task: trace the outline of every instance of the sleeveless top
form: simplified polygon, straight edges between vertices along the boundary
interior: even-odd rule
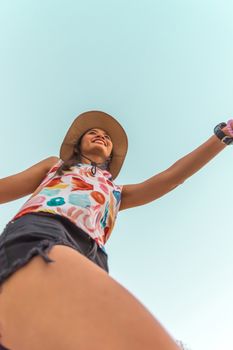
[[[120,205],[122,186],[114,184],[111,180],[112,176],[110,172],[97,167],[95,176],[91,172],[91,164],[78,163],[70,168],[71,170],[63,170],[63,175],[56,175],[56,171],[64,161],[60,158],[59,161],[49,170],[44,179],[32,195],[23,205],[17,213],[11,220],[14,220],[28,213],[37,212],[45,212],[60,215],[67,218],[93,238],[97,243],[101,249],[105,250],[104,245],[108,239],[113,229]]]

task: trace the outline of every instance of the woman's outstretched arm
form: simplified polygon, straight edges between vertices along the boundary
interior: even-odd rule
[[[55,156],[52,156],[44,159],[23,171],[13,175],[0,179],[0,204],[12,201],[18,199],[27,195],[33,192],[39,185],[44,178],[48,170],[57,162],[59,158]]]
[[[214,134],[209,139],[194,150],[174,163],[171,167],[162,172],[157,174],[141,183],[135,184],[124,185],[122,191],[122,196],[120,208],[119,210],[123,210],[129,208],[146,204],[159,198],[174,189],[199,170],[205,165],[227,146],[220,141],[218,137]],[[231,137],[226,127],[221,130],[226,134]]]

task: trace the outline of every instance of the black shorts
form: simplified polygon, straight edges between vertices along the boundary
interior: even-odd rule
[[[14,221],[10,221],[5,227],[0,237],[0,288],[4,281],[17,270],[28,262],[34,255],[40,255],[46,263],[51,263],[56,261],[51,259],[46,255],[54,244],[65,245],[73,248],[88,258],[109,273],[108,262],[108,256],[89,235],[80,229],[68,219],[59,215],[39,212],[41,213],[28,213],[19,218]]]

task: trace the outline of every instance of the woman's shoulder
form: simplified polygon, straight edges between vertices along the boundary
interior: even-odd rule
[[[57,162],[62,161],[60,160],[62,159],[57,156],[51,156],[47,158],[49,163],[50,163],[51,166],[55,165]]]
[[[50,173],[56,171],[60,166],[63,162],[63,160],[57,156],[51,156],[47,158],[47,173]]]

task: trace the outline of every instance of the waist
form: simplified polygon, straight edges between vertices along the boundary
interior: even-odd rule
[[[8,224],[8,225],[15,222],[20,222],[25,217],[32,217],[36,218],[37,216],[44,217],[48,218],[55,221],[57,223],[61,224],[74,240],[76,240],[78,236],[79,237],[80,237],[84,240],[89,242],[92,241],[96,241],[97,244],[100,249],[106,254],[107,254],[105,247],[99,244],[98,240],[93,239],[88,232],[86,232],[82,229],[79,227],[68,218],[59,214],[52,213],[48,212],[38,211],[36,212],[29,212],[22,215],[15,219],[12,219]]]

